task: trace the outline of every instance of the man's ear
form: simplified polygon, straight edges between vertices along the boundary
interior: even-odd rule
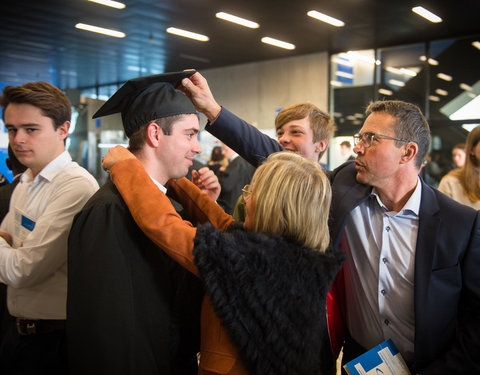
[[[62,140],[65,140],[67,138],[70,126],[70,121],[65,121],[64,123],[57,127],[56,131],[59,136]]]
[[[151,145],[153,147],[158,147],[161,137],[164,136],[163,132],[159,125],[154,122],[150,122],[147,127],[146,130],[146,139],[147,143]]]
[[[318,141],[315,148],[315,152],[319,153],[324,152],[328,145],[329,144],[325,141],[327,140],[322,140]]]
[[[403,157],[402,155],[401,159],[401,163],[406,163],[415,158],[418,152],[418,146],[415,142],[410,142],[405,145]]]

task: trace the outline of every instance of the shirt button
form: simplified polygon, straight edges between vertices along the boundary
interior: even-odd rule
[[[384,295],[386,294],[386,290],[384,288],[382,291],[381,289],[381,294]]]
[[[388,232],[390,231],[390,227],[388,225],[386,228],[387,233]]]
[[[391,322],[387,319],[384,320],[385,325],[389,325],[390,323]]]
[[[388,261],[386,257],[385,256],[383,259],[382,257],[382,261],[385,265]]]

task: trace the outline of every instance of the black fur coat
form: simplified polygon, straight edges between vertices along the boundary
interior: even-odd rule
[[[217,314],[239,352],[240,359],[251,375],[319,375],[336,373],[329,342],[326,320],[326,296],[343,259],[343,255],[329,250],[325,254],[300,246],[281,237],[246,231],[239,225],[232,225],[227,232],[219,232],[210,223],[199,227],[195,240],[194,259]]]

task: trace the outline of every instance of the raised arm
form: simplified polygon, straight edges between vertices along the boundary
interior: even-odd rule
[[[215,100],[206,80],[201,74],[197,72],[189,78],[184,79],[180,88],[190,99],[198,111],[204,114],[209,121],[205,129],[235,151],[246,160],[255,167],[262,163],[271,153],[283,151],[283,147],[279,145],[277,141],[264,134],[254,127],[219,105]]]

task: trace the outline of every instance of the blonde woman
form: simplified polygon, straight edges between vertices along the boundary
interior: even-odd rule
[[[441,179],[438,189],[455,200],[463,204],[480,211],[480,126],[478,126],[471,131],[467,137],[465,148],[466,157],[464,166],[450,172]]]
[[[328,215],[331,197],[329,181],[317,163],[311,162],[294,153],[280,153],[272,155],[257,170],[250,185],[242,190],[246,201],[247,216],[244,225],[237,224],[193,184],[186,179],[170,180],[167,194],[182,204],[194,222],[205,223],[196,228],[179,217],[166,196],[155,187],[139,162],[125,149],[117,147],[109,151],[104,160],[104,169],[111,169],[111,176],[140,228],[162,249],[178,262],[204,281],[206,290],[201,313],[201,346],[199,374],[215,374],[308,375],[335,374],[335,369],[330,347],[326,319],[326,295],[341,264],[342,256],[329,249]]]

